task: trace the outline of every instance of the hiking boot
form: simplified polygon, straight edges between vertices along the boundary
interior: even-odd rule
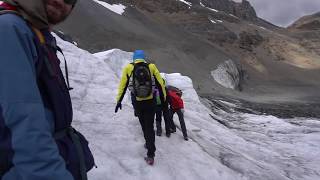
[[[144,158],[147,164],[152,165],[154,164],[154,158],[152,157],[146,157]]]
[[[176,129],[170,129],[171,133],[175,133],[176,131]]]
[[[166,137],[168,137],[169,138],[171,134],[170,133],[166,133]]]
[[[184,140],[187,141],[188,141],[188,137],[186,136],[184,136]]]
[[[157,136],[161,136],[162,134],[162,132],[161,131],[157,131],[156,134]]]

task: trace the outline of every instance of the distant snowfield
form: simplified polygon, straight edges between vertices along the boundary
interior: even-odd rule
[[[214,24],[218,23],[216,22],[223,23],[223,21],[221,20],[216,20],[218,19],[212,20],[214,19],[209,19],[210,22]]]
[[[168,138],[164,136],[156,137],[156,149],[155,166],[148,166],[143,159],[146,154],[142,132],[137,118],[133,117],[133,111],[129,96],[124,97],[122,110],[116,114],[114,112],[116,95],[122,68],[131,61],[132,53],[115,49],[93,55],[69,43],[57,38],[59,44],[64,51],[68,62],[70,84],[75,89],[71,91],[74,111],[74,121],[73,126],[84,134],[89,141],[96,160],[98,168],[90,171],[89,180],[215,180],[301,180],[320,180],[320,121],[316,119],[281,119],[271,116],[261,116],[239,113],[230,113],[217,109],[213,112],[204,105],[211,106],[211,102],[200,100],[193,87],[191,79],[178,73],[164,75],[168,83],[182,89],[185,102],[185,119],[190,139],[187,143],[183,139],[180,130]],[[235,105],[231,103],[220,101],[222,105],[228,108],[232,112]],[[179,124],[176,116],[174,121]]]
[[[217,22],[211,19],[208,19],[214,24],[218,23]]]
[[[210,10],[216,12],[220,12],[217,10],[212,8],[206,7],[200,0],[200,4],[201,6],[206,8]]]
[[[122,15],[125,11],[126,7],[124,5],[120,4],[112,4],[112,5],[103,1],[97,0],[92,0],[95,2],[101,5],[114,12],[120,15]]]
[[[188,2],[184,0],[178,0],[180,1],[188,5],[188,6],[192,6],[192,3]]]

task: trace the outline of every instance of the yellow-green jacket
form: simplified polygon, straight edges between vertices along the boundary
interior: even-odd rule
[[[130,63],[123,69],[122,75],[119,86],[118,90],[118,94],[116,98],[117,102],[121,102],[125,94],[129,84],[130,77],[132,73],[134,66],[134,65]],[[163,102],[166,100],[166,96],[165,85],[164,81],[161,76],[159,71],[155,65],[155,64],[150,63],[152,64],[149,64],[149,69],[152,76],[154,77],[155,81],[155,85],[159,87],[158,88],[160,91],[160,96]],[[142,98],[136,97],[137,102],[138,101],[149,100],[153,98],[153,92],[151,95],[145,98]],[[137,59],[133,62],[136,63],[146,62],[144,61],[146,60],[141,59]]]

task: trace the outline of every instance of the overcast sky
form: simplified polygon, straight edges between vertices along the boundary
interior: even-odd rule
[[[320,0],[248,0],[254,7],[259,17],[260,17],[276,25],[285,27],[289,25],[302,16],[312,14],[316,12],[320,12]],[[233,0],[236,1],[243,1],[241,0]]]

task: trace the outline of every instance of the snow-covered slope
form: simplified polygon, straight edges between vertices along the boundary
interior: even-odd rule
[[[74,111],[74,127],[79,130],[88,138],[95,157],[98,168],[89,172],[89,180],[210,180],[240,180],[244,179],[265,180],[315,180],[320,179],[320,121],[315,119],[281,119],[271,116],[261,116],[239,113],[233,110],[235,105],[227,102],[219,101],[228,110],[214,109],[214,113],[206,107],[213,106],[210,101],[200,100],[193,87],[191,79],[180,74],[163,74],[168,83],[182,89],[184,93],[183,97],[185,101],[185,119],[190,139],[189,141],[184,141],[180,130],[168,138],[164,136],[156,137],[156,161],[154,166],[148,166],[143,159],[146,153],[142,132],[137,118],[133,117],[133,110],[128,95],[124,98],[122,110],[116,114],[114,113],[115,99],[122,67],[131,61],[132,53],[115,49],[93,55],[57,38],[59,44],[64,51],[68,62],[70,84],[75,89],[71,91]],[[178,122],[175,116],[176,125]]]

